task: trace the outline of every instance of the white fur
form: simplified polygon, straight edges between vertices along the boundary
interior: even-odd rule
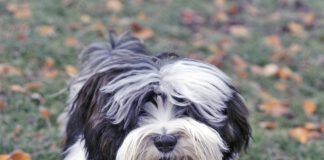
[[[79,139],[79,140],[68,149],[66,151],[64,154],[66,154],[66,158],[65,156],[64,160],[86,160],[86,152],[84,144],[84,140]]]

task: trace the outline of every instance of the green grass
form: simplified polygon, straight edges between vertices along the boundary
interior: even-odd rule
[[[136,22],[145,27],[151,28],[155,33],[153,37],[145,41],[151,53],[158,53],[162,51],[173,51],[186,56],[199,55],[205,60],[214,53],[208,48],[225,39],[231,41],[231,47],[227,49],[221,69],[230,75],[237,84],[246,100],[250,110],[253,133],[253,139],[248,150],[240,159],[253,160],[319,160],[324,157],[323,132],[321,140],[312,140],[305,144],[301,144],[288,136],[288,131],[295,126],[302,126],[305,122],[324,123],[324,109],[324,61],[324,52],[324,25],[323,12],[324,4],[323,0],[301,1],[307,8],[299,10],[295,9],[293,0],[287,0],[288,4],[284,7],[276,0],[248,2],[240,1],[239,5],[244,8],[249,5],[255,6],[260,13],[253,17],[245,11],[229,17],[235,23],[244,24],[249,30],[251,35],[247,38],[238,38],[228,33],[228,25],[222,24],[218,26],[210,22],[215,9],[212,2],[205,0],[193,1],[183,0],[176,0],[167,2],[154,0],[139,4],[134,1],[123,1],[124,9],[118,13],[112,13],[105,8],[105,0],[85,1],[87,0],[73,1],[71,5],[65,6],[57,1],[44,1],[34,0],[26,1],[31,9],[32,17],[25,19],[18,19],[5,8],[8,3],[22,3],[18,0],[0,0],[0,64],[9,64],[22,69],[22,75],[12,75],[0,74],[0,100],[5,101],[7,105],[4,109],[0,109],[0,154],[7,154],[16,149],[21,149],[31,154],[34,159],[54,160],[59,158],[61,144],[57,121],[58,115],[63,111],[67,93],[51,96],[64,88],[70,77],[63,71],[66,64],[77,65],[77,56],[84,46],[97,41],[103,41],[107,38],[95,29],[96,24],[102,23],[108,29],[114,28],[119,32],[129,30],[131,22]],[[275,77],[263,77],[247,72],[247,78],[241,78],[235,73],[231,60],[232,55],[238,55],[250,64],[263,65],[270,63],[274,63],[280,66],[287,66],[303,77],[303,84],[297,84],[288,80],[280,80]],[[256,106],[261,102],[259,90],[265,90],[278,99],[290,102],[291,117],[275,117],[258,111]],[[271,60],[273,49],[264,43],[265,36],[276,34],[280,36],[283,46],[288,49],[291,44],[300,44],[301,50],[288,61],[277,61]],[[308,36],[303,39],[281,30],[289,22],[302,22],[300,14],[305,10],[316,13],[315,27],[305,30]],[[195,31],[181,23],[181,11],[190,8],[206,20],[197,26]],[[53,69],[58,70],[58,76],[53,79],[46,78],[42,71],[45,61],[50,56],[55,62]],[[317,109],[315,115],[307,118],[302,108],[303,99],[312,99],[317,103]],[[41,83],[42,87],[35,90],[19,93],[11,91],[10,87],[15,84],[23,86],[31,82]],[[37,27],[42,25],[49,25],[54,27],[56,35],[47,37],[41,36],[37,33]],[[267,130],[259,126],[260,121],[271,120],[278,123],[278,127],[273,130]],[[70,36],[76,37],[80,45],[73,47],[67,47],[64,40]],[[51,113],[48,120],[42,119],[39,112],[40,107],[45,107]],[[288,89],[284,91],[279,91],[274,88],[274,84],[279,81],[287,83]],[[91,23],[82,23],[80,18],[83,14],[91,17]],[[270,22],[269,17],[275,13],[279,14],[280,20]],[[200,37],[202,45],[195,45],[195,37]],[[238,1],[228,0],[224,7],[225,8]],[[138,16],[142,12],[148,17],[144,20]],[[28,26],[24,32],[21,28],[22,24]],[[21,40],[21,35],[26,36],[25,40]],[[35,94],[41,97],[41,99],[35,98]]]

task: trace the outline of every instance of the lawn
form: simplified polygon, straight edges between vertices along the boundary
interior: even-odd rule
[[[127,30],[132,30],[134,35],[142,39],[153,55],[163,51],[172,51],[185,56],[209,62],[220,68],[231,77],[240,90],[248,105],[253,132],[253,139],[247,151],[243,153],[241,159],[246,160],[319,160],[324,158],[324,17],[324,0],[213,0],[142,0],[115,1],[111,0],[56,0],[0,0],[0,154],[9,154],[19,149],[37,160],[54,160],[59,158],[61,142],[57,120],[59,114],[63,111],[67,95],[65,88],[67,83],[77,70],[78,54],[89,43],[107,40],[107,30],[113,29],[120,33]]]

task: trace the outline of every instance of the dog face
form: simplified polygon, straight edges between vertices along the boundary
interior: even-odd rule
[[[103,160],[109,160],[113,159],[122,160],[207,160],[211,159],[218,160],[235,158],[241,149],[247,146],[250,136],[250,129],[247,119],[247,110],[240,96],[227,76],[217,68],[203,62],[179,58],[176,54],[167,53],[154,57],[133,53],[140,50],[136,40],[131,43],[121,38],[119,42],[119,46],[128,42],[128,47],[110,51],[118,53],[115,55],[111,54],[109,58],[105,57],[101,48],[89,47],[82,56],[86,57],[97,53],[97,58],[85,60],[85,65],[74,85],[81,86],[72,102],[69,120],[66,131],[67,136],[66,149],[66,157],[71,157],[72,152],[77,152],[75,144],[82,145],[78,152],[82,153],[84,159]]]

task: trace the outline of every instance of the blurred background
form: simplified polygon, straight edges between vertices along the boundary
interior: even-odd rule
[[[324,158],[324,8],[324,0],[153,0],[0,0],[0,159],[26,160],[31,159],[55,160],[59,158],[61,144],[57,116],[63,111],[67,95],[65,88],[68,81],[77,71],[77,56],[83,48],[93,42],[106,41],[107,29],[113,29],[120,33],[130,29],[135,36],[143,40],[153,55],[163,51],[173,51],[179,54],[208,62],[220,68],[230,76],[239,88],[248,105],[253,132],[253,140],[241,159],[246,160],[319,160]]]

